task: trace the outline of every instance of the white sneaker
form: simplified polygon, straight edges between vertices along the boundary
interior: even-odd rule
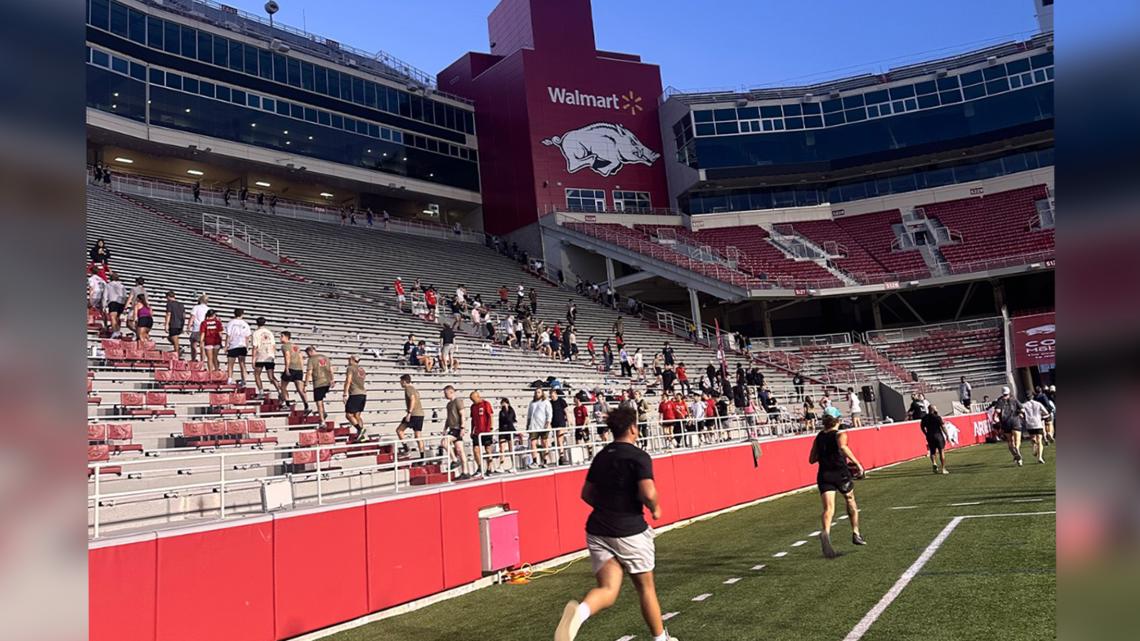
[[[1044,464],[1045,462],[1044,458],[1043,457],[1039,457],[1036,461],[1040,464]]]
[[[1023,461],[1020,457],[1016,460],[1016,464],[1018,467],[1022,467],[1023,465]]]
[[[574,641],[582,622],[578,614],[578,601],[571,600],[566,604],[560,621],[554,635],[554,641]]]

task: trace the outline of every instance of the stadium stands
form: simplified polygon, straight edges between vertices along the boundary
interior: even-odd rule
[[[951,201],[925,204],[921,206],[927,216],[936,219],[950,229],[962,235],[961,244],[945,245],[940,248],[952,268],[961,273],[983,269],[987,263],[1001,264],[1005,261],[1029,258],[1037,260],[1052,255],[1055,245],[1055,231],[1051,228],[1034,230],[1033,225],[1038,215],[1037,202],[1048,199],[1048,189],[1044,184],[1029,187]]]
[[[962,375],[974,384],[984,381],[999,380],[1004,369],[1003,324],[1001,317],[954,323],[948,323],[901,329],[866,332],[868,343],[886,358],[912,372],[933,389],[955,389]]]

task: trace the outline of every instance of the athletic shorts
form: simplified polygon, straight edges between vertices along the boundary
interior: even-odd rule
[[[120,302],[113,302],[108,303],[107,308],[108,312],[121,314],[124,310],[124,304]]]
[[[364,410],[366,399],[366,395],[350,395],[345,402],[345,412],[353,414],[361,412]]]
[[[181,336],[184,331],[184,327],[180,326],[169,327],[167,333],[169,339],[174,337]]]
[[[446,360],[454,356],[455,350],[455,346],[452,342],[451,344],[446,344],[442,346],[441,357]]]
[[[928,451],[932,454],[939,450],[945,450],[946,442],[944,438],[927,438],[927,445]]]
[[[200,332],[196,331],[192,331],[190,334],[190,341],[193,342],[199,342],[201,336]]]
[[[825,474],[817,475],[817,485],[821,494],[830,491],[834,491],[844,495],[850,493],[854,488],[854,483],[850,473],[840,473],[836,474]]]
[[[148,329],[153,327],[153,316],[144,316],[137,319],[137,327],[142,328],[146,328]]]
[[[596,432],[599,437],[603,437],[609,431],[607,426],[603,423],[596,426]]]
[[[1024,433],[1031,436],[1040,435],[1044,435],[1044,429],[1024,429]]]
[[[616,559],[624,570],[630,574],[640,574],[653,571],[655,567],[655,548],[654,539],[657,533],[649,526],[643,533],[625,537],[609,537],[587,534],[587,545],[590,555],[593,571],[596,575],[610,559]]]
[[[303,380],[303,371],[296,369],[286,369],[282,374],[281,378],[283,382],[298,382]]]
[[[461,441],[461,428],[455,427],[451,427],[446,429],[446,433],[447,437],[457,441]]]
[[[500,431],[498,434],[498,442],[513,442],[515,434],[513,430],[509,431]]]
[[[231,358],[241,358],[246,356],[248,352],[246,347],[238,347],[236,348],[231,348],[227,350],[227,356]]]
[[[1014,431],[1024,431],[1019,421],[1005,421],[999,423],[998,426],[1001,431],[1006,434],[1010,434]]]
[[[472,434],[472,445],[480,447],[491,447],[495,441],[495,435],[491,431],[478,434]]]
[[[319,402],[324,400],[329,390],[329,386],[325,386],[315,387],[313,391],[314,402],[315,401]]]
[[[574,432],[576,441],[589,441],[590,439],[588,428],[576,428]]]
[[[275,361],[264,361],[262,362],[255,362],[254,365],[255,370],[258,369],[264,369],[271,372],[275,369]]]
[[[420,415],[421,416],[411,416],[407,421],[403,421],[403,425],[410,429],[417,434],[422,431],[423,428],[424,416]]]

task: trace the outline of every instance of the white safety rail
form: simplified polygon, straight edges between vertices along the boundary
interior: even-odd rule
[[[245,246],[245,253],[253,255],[253,247],[258,247],[264,251],[272,254],[279,259],[281,255],[280,242],[274,237],[241,221],[229,217],[208,213],[203,213],[201,227],[204,233],[235,246],[239,249]]]
[[[192,185],[185,183],[135,175],[112,174],[112,187],[114,191],[157,199],[185,202],[195,202]],[[457,233],[455,229],[436,223],[393,218],[385,225],[380,212],[375,212],[373,228],[390,232],[484,244],[487,236],[480,231],[463,228]],[[251,195],[244,208],[286,218],[310,220],[332,224],[341,224],[340,209],[334,205],[323,205],[279,198],[274,206],[270,206],[268,196],[264,205],[256,206]],[[232,190],[229,205],[225,203],[224,190],[214,187],[201,186],[198,200],[207,205],[242,209],[237,190]],[[357,227],[367,228],[362,219]],[[363,218],[363,213],[357,212],[358,219]]]
[[[805,347],[810,346],[836,346],[851,345],[853,336],[848,332],[827,334],[792,336],[784,336],[768,338],[752,338],[753,344],[765,344],[776,349]]]
[[[130,458],[116,457],[109,461],[89,463],[89,537],[103,537],[105,509],[128,503],[204,495],[217,496],[216,518],[221,519],[251,516],[251,509],[235,510],[234,493],[259,490],[266,482],[315,483],[315,493],[310,495],[294,492],[294,506],[323,505],[353,496],[406,492],[413,488],[409,479],[409,469],[424,464],[439,464],[442,472],[460,473],[451,447],[445,447],[443,453],[422,458],[400,453],[401,440],[389,439],[360,443],[262,449],[203,450],[192,454],[185,450],[151,450],[146,457]],[[699,427],[693,419],[644,422],[640,444],[647,451],[660,454],[762,438],[768,439],[811,432],[816,426],[803,423],[796,408],[794,416],[786,413],[771,418],[762,412],[707,419]],[[547,447],[531,446],[531,434],[523,430],[512,433],[510,452],[497,452],[499,432],[491,432],[493,447],[483,454],[483,467],[499,474],[516,475],[536,468],[581,467],[607,442],[598,437],[596,423],[532,433],[551,435]],[[184,481],[152,488],[112,492],[103,492],[103,468],[121,468],[122,477],[131,474],[131,469],[153,464],[156,456],[166,463],[184,464]],[[286,465],[298,452],[312,452],[315,470],[238,479],[231,476],[240,471]],[[330,455],[331,450],[351,450],[362,447],[377,453],[390,447],[393,462],[339,468],[335,465],[345,454]],[[324,487],[334,480],[376,473],[391,473],[390,482],[331,492]],[[440,435],[424,436],[431,452],[435,452]],[[472,453],[469,430],[463,439],[466,453]],[[587,439],[578,443],[575,430],[585,430]],[[478,467],[470,455],[466,464],[469,473]],[[415,443],[414,437],[402,443]],[[427,487],[456,483],[452,481]]]
[[[927,336],[932,332],[940,331],[968,331],[991,328],[1000,328],[1003,322],[1001,316],[982,319],[941,323],[896,329],[870,330],[865,333],[867,343],[873,345],[908,341]]]

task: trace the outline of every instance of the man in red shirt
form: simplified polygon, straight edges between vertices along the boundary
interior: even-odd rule
[[[683,396],[678,392],[675,397],[673,405],[676,413],[677,421],[674,425],[673,433],[678,446],[684,445],[684,434],[686,426],[689,422],[690,410]]]
[[[396,294],[398,307],[399,311],[403,311],[406,300],[405,289],[401,277],[397,276],[395,280],[394,285],[394,289]]]
[[[672,434],[678,417],[676,405],[671,397],[665,395],[659,406],[659,411],[661,423],[661,432],[666,438],[666,447],[672,447],[672,443],[667,439],[668,435]]]
[[[705,425],[706,429],[711,430],[719,427],[719,420],[717,416],[717,407],[716,400],[709,392],[703,392],[702,398],[706,406],[706,416]],[[715,440],[721,440],[720,435],[716,434]]]
[[[499,305],[501,309],[507,309],[509,302],[509,291],[505,285],[501,285],[500,289],[498,290],[499,300]]]
[[[589,409],[583,402],[581,395],[575,395],[574,400],[573,412],[575,425],[575,442],[579,444],[586,443],[590,440],[589,430],[586,425],[589,417]]]
[[[436,316],[437,296],[434,287],[429,287],[425,292],[425,302],[427,307],[428,319],[430,321],[434,321]]]
[[[688,396],[692,394],[692,389],[688,379],[684,363],[680,362],[675,369],[675,373],[682,392],[684,395]]]
[[[490,470],[484,473],[485,467],[484,460],[482,455],[485,449],[489,456],[492,452],[493,445],[492,424],[493,408],[490,402],[481,398],[480,392],[477,390],[470,393],[469,397],[472,403],[471,408],[472,442],[478,475],[491,474]]]

